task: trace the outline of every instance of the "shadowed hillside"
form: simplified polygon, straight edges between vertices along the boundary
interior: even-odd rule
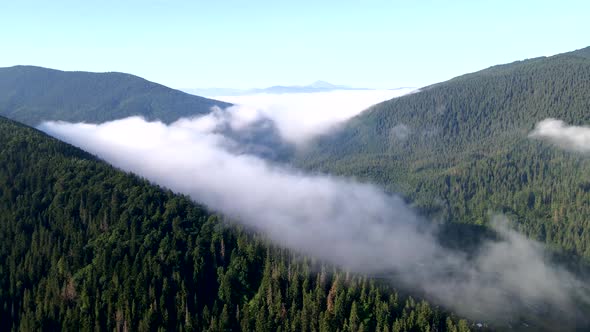
[[[428,330],[469,331],[469,326],[428,303],[397,294],[388,284],[345,273],[270,245],[263,236],[252,235],[224,222],[187,198],[162,189],[132,175],[119,171],[78,149],[49,137],[35,130],[0,117],[0,256],[0,331],[65,330],[69,331],[110,330],[150,331],[157,330],[208,331],[301,331],[324,330],[357,331]]]
[[[135,115],[140,115],[149,120],[159,119],[167,123],[173,122],[179,118],[208,113],[213,106],[226,107],[231,104],[195,96],[154,83],[130,74],[115,73],[68,72],[30,66],[14,66],[16,67],[0,68],[0,115],[31,125],[37,125],[44,120],[60,120],[72,122],[103,122]]]

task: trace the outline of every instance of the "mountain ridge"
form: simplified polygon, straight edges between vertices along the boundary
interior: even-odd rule
[[[192,95],[155,83],[131,74],[116,72],[97,73],[82,71],[64,71],[34,66],[22,66],[17,66],[0,68],[0,115],[31,125],[36,125],[43,121],[52,120],[60,120],[72,122],[104,122],[136,115],[142,116],[149,120],[160,120],[169,123],[180,118],[208,113],[213,106],[227,107],[231,104]]]

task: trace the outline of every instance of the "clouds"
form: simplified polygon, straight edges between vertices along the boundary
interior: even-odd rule
[[[547,140],[565,149],[585,153],[590,153],[590,127],[582,126],[568,126],[565,122],[556,119],[548,118],[538,123],[533,131],[529,135],[529,137],[543,139]]]
[[[572,297],[582,284],[566,271],[552,266],[545,261],[542,246],[512,231],[502,222],[495,223],[502,240],[485,243],[473,257],[444,248],[437,240],[436,231],[431,224],[425,222],[398,197],[388,195],[373,185],[359,183],[343,178],[309,174],[283,166],[279,166],[247,153],[238,153],[232,150],[234,139],[219,132],[217,128],[228,123],[224,112],[193,119],[184,119],[170,125],[134,117],[98,125],[55,122],[44,123],[39,129],[82,148],[125,170],[133,172],[178,192],[190,195],[194,200],[268,235],[276,243],[357,272],[381,275],[395,279],[395,283],[423,292],[429,297],[471,318],[493,320],[507,320],[528,309],[530,314],[539,315],[539,307],[551,309],[561,314],[563,310],[575,312]]]
[[[314,136],[325,132],[334,126],[358,114],[372,105],[412,92],[414,88],[404,88],[393,90],[340,90],[327,92],[305,93],[267,94],[266,93],[243,96],[236,96],[216,97],[216,99],[236,104],[233,108],[227,110],[236,115],[235,124],[245,125],[262,117],[270,118],[276,125],[283,138],[294,144],[303,144]]]
[[[407,126],[404,124],[400,124],[393,126],[390,131],[390,138],[394,141],[403,141],[408,138],[408,137],[411,133],[411,129]]]
[[[304,174],[298,171],[273,165],[255,156],[233,154],[226,149],[228,138],[202,129],[207,127],[201,122],[207,118],[180,121],[168,126],[159,122],[147,122],[140,118],[136,117],[97,125],[48,122],[39,127],[50,134],[93,153],[118,167],[142,175],[159,184],[190,195],[196,200],[265,232],[280,243],[358,270],[378,270],[392,257],[403,265],[417,259],[424,260],[435,253],[434,248],[408,253],[405,249],[415,242],[423,240],[424,235],[402,230],[412,228],[419,218],[398,198],[386,196],[374,186],[352,182],[345,179]],[[376,243],[381,247],[389,246],[390,258],[375,254],[370,245]]]

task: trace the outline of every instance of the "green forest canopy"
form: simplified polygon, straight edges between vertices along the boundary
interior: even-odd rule
[[[225,330],[264,331],[469,331],[469,324],[423,301],[400,295],[388,285],[363,277],[349,274],[270,245],[263,237],[248,234],[237,227],[224,222],[187,198],[155,186],[135,176],[121,172],[78,149],[31,129],[0,117],[0,257],[0,320],[0,330],[140,330],[221,331]]]
[[[493,67],[424,88],[415,93],[378,104],[349,121],[343,129],[318,139],[310,150],[297,156],[296,163],[306,168],[356,177],[383,185],[389,190],[402,193],[425,213],[435,219],[474,224],[486,224],[491,213],[504,213],[517,221],[521,230],[529,236],[571,253],[590,259],[590,159],[586,156],[560,150],[545,142],[530,139],[528,135],[538,121],[548,118],[561,119],[572,125],[590,124],[590,48],[554,56],[531,59]]]

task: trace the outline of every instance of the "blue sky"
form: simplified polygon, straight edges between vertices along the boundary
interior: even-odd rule
[[[116,1],[35,1],[20,0],[0,3],[0,67],[25,64],[42,66],[65,70],[116,71],[128,72],[176,88],[217,87],[263,87],[279,84],[306,84],[318,80],[361,87],[390,88],[405,86],[424,86],[496,64],[543,55],[550,55],[590,46],[589,1],[445,1],[424,0],[406,1],[229,1],[120,0]]]

